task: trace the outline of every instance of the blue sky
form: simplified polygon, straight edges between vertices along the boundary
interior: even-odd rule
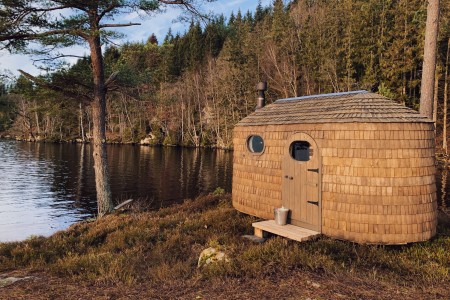
[[[137,22],[142,24],[139,26],[128,27],[118,30],[126,34],[125,38],[117,42],[121,44],[127,41],[134,41],[138,42],[145,41],[153,33],[156,35],[159,41],[163,40],[169,28],[172,28],[172,32],[175,34],[178,32],[183,33],[189,24],[177,22],[174,22],[181,13],[180,9],[168,8],[165,12],[143,20],[135,12],[125,16],[118,21],[129,22]],[[244,14],[247,10],[254,11],[258,3],[258,0],[233,0],[231,1],[220,0],[210,3],[204,3],[201,9],[204,12],[211,12],[215,14],[223,14],[228,18],[232,11],[236,12],[240,9]],[[2,74],[4,70],[8,70],[17,76],[17,70],[21,69],[33,75],[39,75],[40,71],[34,66],[31,60],[28,56],[20,55],[11,55],[6,52],[0,52],[0,71]],[[65,50],[65,54],[71,54],[82,55],[87,52],[86,48],[78,47]],[[274,0],[262,0],[261,2],[264,7],[271,4]],[[68,61],[74,61],[77,59],[74,58]]]

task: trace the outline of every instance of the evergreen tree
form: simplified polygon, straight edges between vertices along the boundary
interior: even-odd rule
[[[187,45],[187,66],[192,69],[198,66],[202,62],[204,55],[204,42],[203,33],[201,27],[199,23],[194,23],[192,22],[190,26],[189,30],[185,38]]]
[[[225,17],[222,15],[209,22],[206,26],[204,31],[205,49],[205,53],[214,57],[218,56],[223,46],[223,44],[227,36],[227,29],[225,23]]]
[[[148,39],[147,42],[147,44],[154,44],[154,45],[156,44],[157,46],[158,42],[156,35],[153,32]]]
[[[170,27],[164,39],[163,45],[165,44],[169,44],[173,43],[174,38],[172,33],[172,29]]]

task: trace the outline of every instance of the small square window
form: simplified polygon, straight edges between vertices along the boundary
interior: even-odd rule
[[[312,155],[310,147],[310,143],[306,141],[295,141],[291,143],[289,151],[292,158],[298,161],[309,161],[310,159],[310,155]]]

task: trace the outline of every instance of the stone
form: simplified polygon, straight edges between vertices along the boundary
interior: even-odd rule
[[[229,260],[227,256],[224,252],[213,247],[209,247],[201,252],[201,253],[198,260],[198,267],[202,267],[202,266],[221,261],[229,262]]]
[[[242,237],[251,241],[255,243],[262,243],[266,241],[266,239],[261,237],[258,237],[254,235],[243,235]]]
[[[25,277],[21,278],[15,277],[8,277],[6,278],[1,278],[0,281],[0,288],[3,287],[5,287],[13,284],[19,281],[30,279],[33,277]]]
[[[150,133],[148,136],[141,140],[140,141],[139,143],[142,145],[153,145],[157,143],[158,141],[157,137],[154,135]]]

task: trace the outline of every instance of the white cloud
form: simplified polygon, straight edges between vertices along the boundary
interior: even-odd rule
[[[10,71],[15,75],[17,75],[19,69],[22,69],[33,74],[39,74],[39,70],[34,66],[33,65],[31,60],[27,56],[23,55],[12,55],[5,51],[1,51],[0,54],[0,70],[4,70],[5,69]]]
[[[126,21],[134,21],[139,18],[139,14],[137,12],[133,12],[131,13],[130,13],[124,16],[122,19]]]

